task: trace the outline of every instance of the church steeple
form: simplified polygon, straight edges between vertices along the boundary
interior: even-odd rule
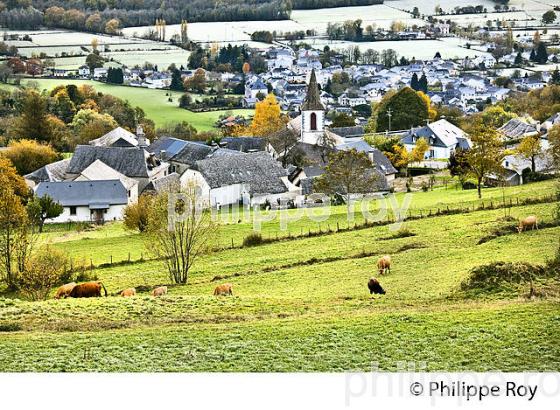
[[[317,144],[318,141],[322,136],[324,132],[325,108],[321,102],[319,86],[318,85],[315,70],[312,70],[308,88],[307,95],[301,108],[301,141],[310,144]]]
[[[304,102],[302,106],[302,111],[324,111],[325,107],[321,104],[319,85],[318,87],[315,70],[313,69],[311,73],[310,81],[308,87],[307,95]]]

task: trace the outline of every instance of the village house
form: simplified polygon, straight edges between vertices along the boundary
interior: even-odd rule
[[[244,201],[246,203],[250,201],[251,205],[262,204],[266,202],[277,204],[279,200],[295,200],[297,196],[301,194],[301,190],[290,183],[287,172],[280,164],[264,151],[231,156],[213,157],[197,161],[193,169],[186,170],[181,176],[181,186],[195,185],[201,189],[203,201],[208,206],[219,208],[226,205],[238,204]]]
[[[120,180],[111,180],[87,181],[80,181],[40,182],[35,191],[37,196],[42,197],[46,195],[50,196],[56,202],[63,206],[63,213],[59,216],[48,221],[52,223],[77,222],[86,222],[103,223],[107,221],[114,221],[122,219],[124,209],[129,203],[127,191]]]
[[[466,133],[446,120],[443,119],[420,128],[414,128],[407,132],[401,137],[401,141],[408,151],[412,151],[419,139],[423,138],[429,143],[429,148],[424,159],[449,159],[452,153],[459,149],[467,150],[471,148],[471,143]]]

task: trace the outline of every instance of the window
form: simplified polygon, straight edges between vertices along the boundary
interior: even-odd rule
[[[77,210],[76,206],[71,206],[70,209],[70,215],[76,215],[77,211]]]
[[[312,113],[311,116],[311,128],[310,126],[311,131],[316,131],[317,129],[317,117],[316,113]]]

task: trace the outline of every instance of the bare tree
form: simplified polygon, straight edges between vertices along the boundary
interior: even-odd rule
[[[168,271],[171,280],[178,284],[187,284],[189,273],[196,260],[209,249],[209,242],[215,235],[217,231],[217,225],[213,222],[210,212],[204,209],[198,190],[194,187],[189,187],[179,192],[162,193],[156,197],[150,206],[148,221],[147,249],[157,257],[161,258]]]

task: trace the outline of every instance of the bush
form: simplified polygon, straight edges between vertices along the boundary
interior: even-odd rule
[[[263,238],[261,234],[257,232],[254,232],[245,237],[243,241],[243,247],[249,247],[261,245],[263,242]]]
[[[462,184],[462,189],[467,190],[477,189],[477,184],[471,181],[467,181]]]
[[[67,258],[62,252],[52,248],[44,248],[30,258],[25,268],[20,274],[18,281],[18,286],[22,294],[32,300],[45,300],[52,288],[61,283],[67,266]]]
[[[461,283],[460,287],[461,291],[477,290],[489,292],[494,292],[506,290],[513,285],[531,284],[531,288],[533,281],[539,277],[545,277],[547,273],[547,269],[543,266],[524,262],[495,262],[489,264],[476,267],[472,269],[468,277]]]
[[[148,218],[149,212],[153,197],[149,195],[141,195],[139,198],[137,203],[129,205],[125,208],[124,213],[124,226],[128,229],[134,231],[138,231],[142,233],[146,231],[148,227]]]

